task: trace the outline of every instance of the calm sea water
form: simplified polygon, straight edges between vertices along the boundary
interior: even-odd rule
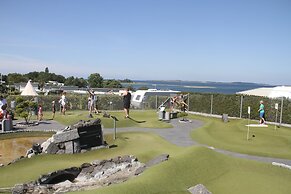
[[[123,83],[123,87],[128,87],[130,85],[136,90],[142,87],[145,87],[153,89],[168,90],[176,90],[184,92],[189,92],[210,93],[214,93],[233,94],[237,92],[256,88],[263,87],[274,87],[273,85],[261,84],[254,83],[236,82],[207,82],[185,81],[149,81],[135,80],[134,83],[129,84]]]

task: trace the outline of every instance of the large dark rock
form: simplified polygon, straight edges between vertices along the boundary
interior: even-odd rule
[[[38,184],[55,184],[66,181],[67,180],[71,181],[71,182],[78,176],[81,171],[81,169],[77,167],[74,167],[70,168],[53,172],[47,175],[43,175],[37,180]]]
[[[192,194],[212,194],[211,192],[207,190],[207,189],[204,185],[200,184],[197,185],[188,189],[188,191]]]

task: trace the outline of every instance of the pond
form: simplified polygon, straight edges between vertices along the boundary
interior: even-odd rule
[[[31,148],[34,143],[38,143],[40,144],[48,139],[48,137],[18,137],[20,138],[16,138],[0,140],[0,164],[4,164],[5,165],[12,161],[13,160],[20,157],[21,156],[25,156],[26,152],[29,148]]]

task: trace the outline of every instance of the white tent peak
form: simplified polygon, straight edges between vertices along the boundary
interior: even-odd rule
[[[24,89],[21,94],[23,96],[38,96],[37,92],[36,91],[33,87],[31,83],[31,80],[29,80],[26,85]]]

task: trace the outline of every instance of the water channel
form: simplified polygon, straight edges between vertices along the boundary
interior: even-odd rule
[[[20,157],[21,156],[25,156],[26,152],[29,148],[31,148],[34,143],[40,143],[40,144],[45,141],[49,137],[20,137],[18,138],[8,139],[0,140],[0,164],[4,164],[5,165],[12,161],[13,160]]]

